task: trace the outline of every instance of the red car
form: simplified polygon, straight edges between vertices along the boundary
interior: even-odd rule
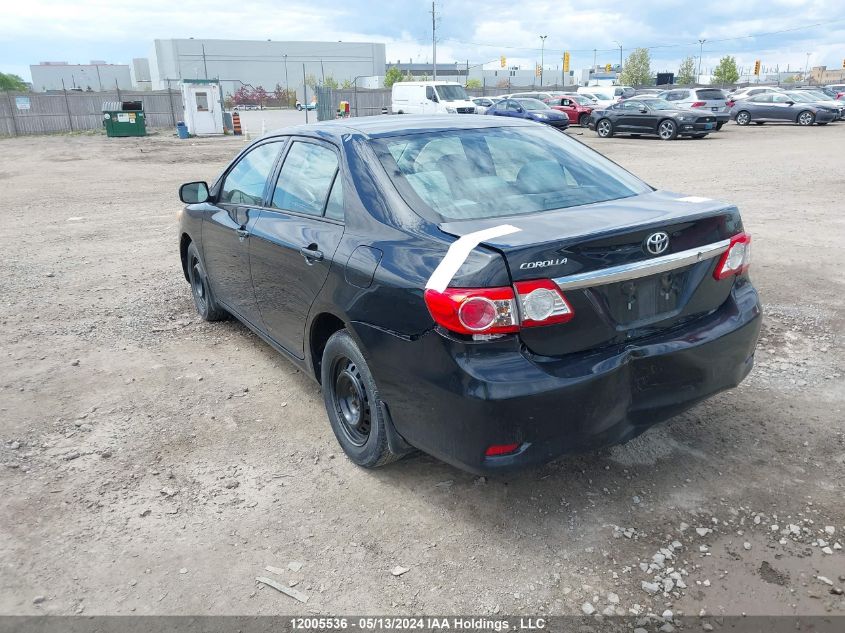
[[[588,127],[590,117],[595,105],[590,99],[581,95],[569,93],[557,95],[551,98],[544,99],[544,102],[552,108],[566,114],[571,124],[578,124],[583,127]]]

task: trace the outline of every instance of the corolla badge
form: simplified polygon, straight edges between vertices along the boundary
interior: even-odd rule
[[[545,260],[529,262],[525,262],[520,264],[519,268],[524,270],[529,269],[541,268],[566,264],[569,258],[557,258],[555,259]]]
[[[668,233],[661,231],[652,234],[647,237],[644,244],[647,252],[653,255],[659,255],[666,251],[669,245],[669,238]]]

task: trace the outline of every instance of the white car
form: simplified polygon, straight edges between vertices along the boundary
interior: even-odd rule
[[[760,94],[770,92],[784,92],[784,90],[778,87],[772,86],[751,86],[744,88],[728,93],[727,98],[728,102],[741,100]]]
[[[477,111],[475,104],[471,101],[462,85],[456,82],[444,82],[425,81],[421,82],[394,82],[392,89],[391,109],[394,114],[473,114]]]
[[[576,90],[578,94],[582,94],[593,100],[597,107],[601,109],[606,109],[618,101],[618,100],[614,93],[613,87],[591,86],[593,87],[580,87]]]
[[[485,114],[488,108],[489,108],[501,99],[500,97],[477,97],[472,99],[472,101],[475,105],[476,109],[476,114]]]

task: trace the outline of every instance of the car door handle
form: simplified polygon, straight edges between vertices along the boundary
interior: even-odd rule
[[[322,251],[309,247],[303,247],[299,249],[299,253],[305,258],[307,263],[310,265],[317,261],[322,261],[324,258]]]

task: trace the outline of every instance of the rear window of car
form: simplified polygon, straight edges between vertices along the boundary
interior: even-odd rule
[[[383,166],[405,201],[420,215],[440,221],[500,217],[540,212],[634,196],[651,190],[646,184],[594,151],[563,134],[545,129],[505,128],[441,131],[376,139],[371,142]]]
[[[706,100],[723,100],[726,98],[722,90],[716,89],[700,89],[696,91],[697,99]]]

